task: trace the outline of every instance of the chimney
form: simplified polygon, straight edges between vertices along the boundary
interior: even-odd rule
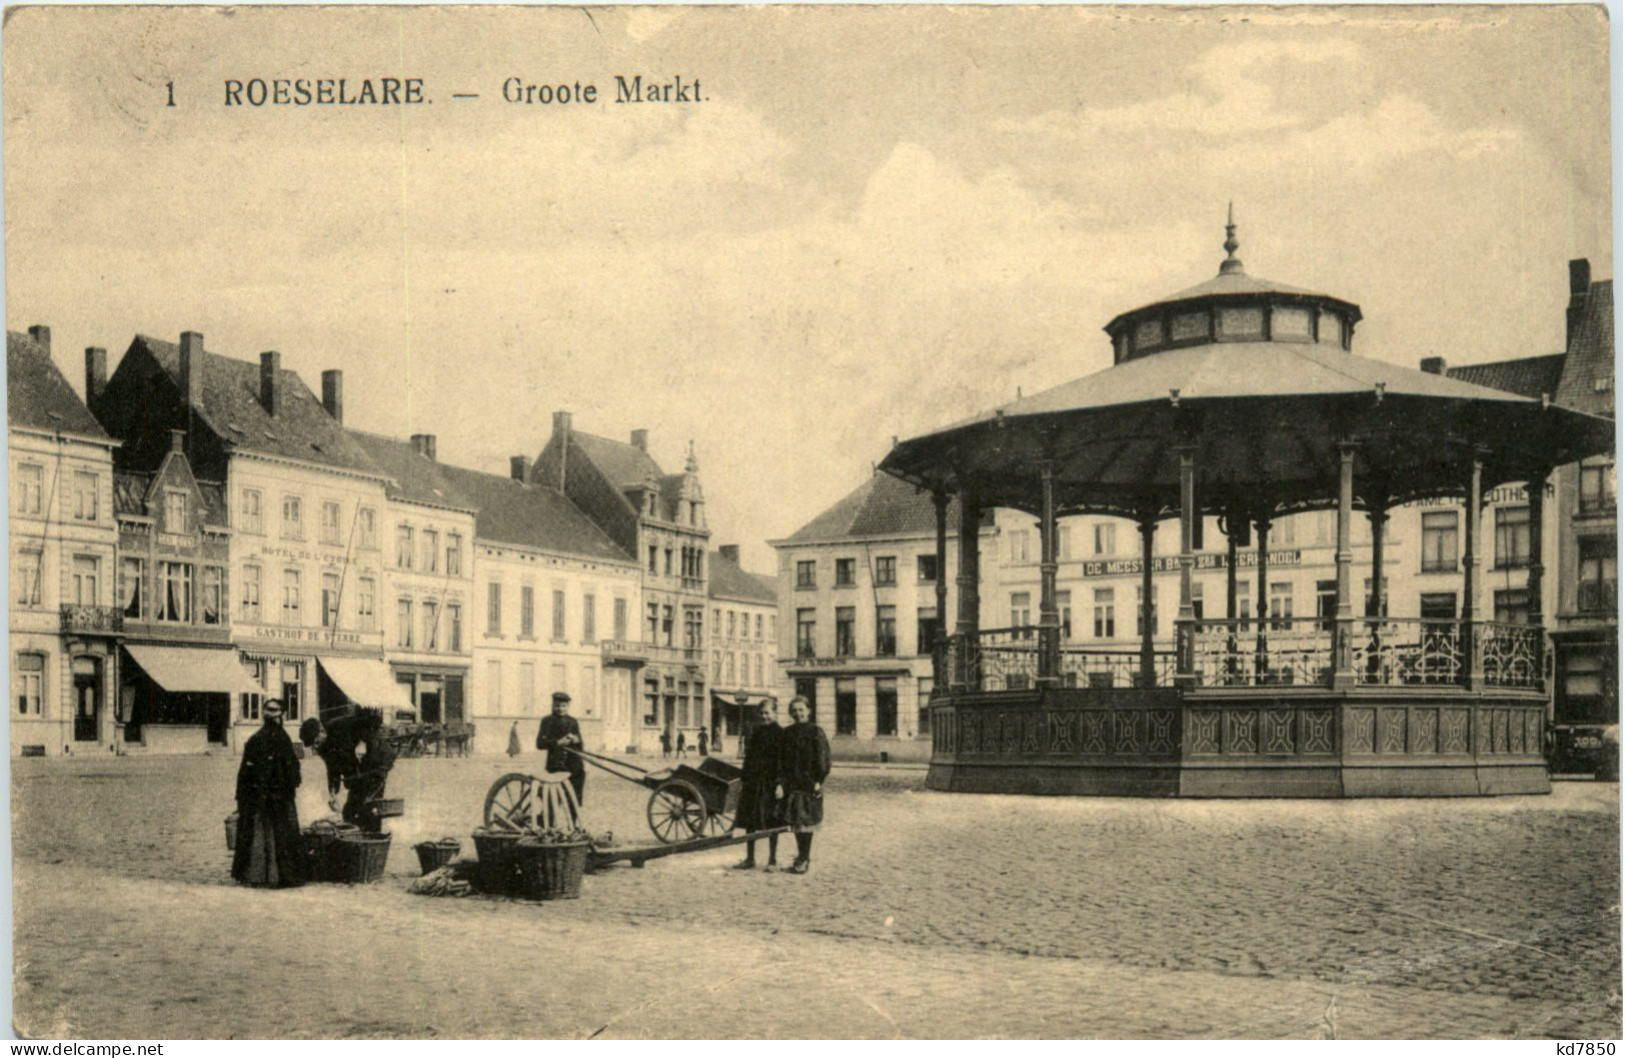
[[[51,349],[51,331],[49,327],[44,325],[33,325],[28,328],[28,333],[32,340],[46,352],[49,353]]]
[[[1445,375],[1447,371],[1447,362],[1445,358],[1436,356],[1424,358],[1420,361],[1420,370],[1427,373],[1438,375]]]
[[[721,557],[736,565],[739,565],[739,545],[735,544],[720,545],[719,550]]]
[[[570,411],[558,410],[553,413],[553,435],[559,441],[558,472],[557,481],[552,483],[560,492],[564,491],[567,483],[567,470],[572,428],[572,417]]]
[[[1571,347],[1574,334],[1583,317],[1586,296],[1589,292],[1590,282],[1590,267],[1588,259],[1581,258],[1569,261],[1569,287],[1570,297],[1566,313],[1566,329],[1565,348]]]
[[[572,416],[569,411],[559,410],[553,413],[553,432],[555,436],[568,437],[572,428]]]
[[[107,354],[105,348],[89,347],[85,349],[85,403],[93,407],[97,399],[105,388],[107,380]]]
[[[202,333],[187,331],[180,335],[179,369],[182,400],[188,415],[202,399],[203,358],[203,337]]]
[[[630,438],[631,445],[641,451],[647,453],[648,449],[648,429],[636,429],[631,431]]]
[[[280,364],[280,353],[276,351],[267,351],[261,353],[260,372],[260,400],[267,413],[273,417],[278,417],[282,409],[282,384]]]
[[[510,458],[510,476],[515,481],[523,483],[528,479],[528,461],[525,455],[515,455]]]
[[[343,372],[337,369],[328,369],[321,374],[322,390],[322,404],[330,416],[342,426],[343,420]]]
[[[186,431],[181,429],[171,429],[171,451],[177,453],[184,452],[185,445]]]
[[[421,455],[432,461],[436,461],[436,436],[432,434],[412,434],[411,439],[412,448]]]

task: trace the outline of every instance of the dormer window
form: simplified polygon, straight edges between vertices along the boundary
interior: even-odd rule
[[[1220,308],[1218,315],[1218,333],[1221,338],[1232,339],[1262,339],[1264,335],[1263,308],[1252,306],[1248,307]]]
[[[1318,339],[1320,344],[1328,344],[1340,347],[1344,346],[1342,322],[1336,314],[1329,312],[1321,312],[1319,318],[1319,330]]]
[[[164,499],[164,531],[168,533],[187,533],[187,516],[186,491],[179,489],[166,489]]]
[[[1208,338],[1210,316],[1206,311],[1181,313],[1175,316],[1172,322],[1172,340],[1177,342]]]
[[[1311,316],[1308,309],[1293,307],[1276,307],[1271,314],[1271,339],[1278,340],[1312,341],[1313,337],[1311,333]]]
[[[647,513],[651,516],[657,516],[656,496],[654,492],[650,492],[647,497]]]
[[[1160,317],[1154,317],[1142,321],[1137,325],[1134,334],[1134,343],[1136,351],[1147,350],[1161,345],[1163,341],[1163,324]]]

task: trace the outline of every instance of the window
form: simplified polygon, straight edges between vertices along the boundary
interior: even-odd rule
[[[732,639],[736,637],[736,628],[737,612],[730,610],[727,614],[727,638]]]
[[[1584,538],[1579,539],[1579,578],[1578,609],[1582,611],[1613,611],[1616,607],[1616,543],[1614,537]]]
[[[800,659],[816,657],[816,610],[809,608],[796,610],[797,621],[796,626],[797,637],[796,642],[796,656]]]
[[[282,500],[282,521],[281,536],[286,539],[303,539],[302,520],[302,502],[299,496],[284,496]]]
[[[795,585],[797,589],[810,589],[816,587],[815,562],[811,560],[801,560],[796,563],[796,581]]]
[[[357,509],[357,532],[359,548],[374,549],[378,548],[376,517],[374,509],[364,506]]]
[[[500,582],[488,582],[487,603],[487,636],[501,636],[502,600],[502,590]]]
[[[499,660],[488,660],[486,668],[486,684],[485,693],[487,701],[488,711],[492,714],[500,714],[502,710],[502,677],[501,664]]]
[[[563,642],[566,638],[566,596],[563,589],[555,589],[552,593],[552,639],[557,642]]]
[[[423,633],[423,649],[431,651],[439,650],[438,626],[439,614],[439,607],[436,600],[426,599],[421,602]]]
[[[460,603],[449,603],[446,608],[446,613],[448,624],[448,634],[447,649],[453,652],[462,652],[462,608]]]
[[[1278,582],[1269,584],[1271,627],[1276,630],[1290,629],[1293,612],[1292,584],[1288,582]]]
[[[523,660],[519,663],[518,676],[518,709],[524,713],[533,713],[536,708],[535,673],[535,663]]]
[[[643,723],[645,727],[658,727],[659,699],[659,684],[657,679],[651,677],[645,681],[644,708]]]
[[[658,549],[656,545],[651,544],[648,549],[649,555],[648,569],[650,574],[658,574]]]
[[[41,716],[45,660],[42,654],[27,652],[15,654],[13,674],[13,692],[20,716]]]
[[[1458,511],[1432,511],[1422,513],[1422,547],[1421,572],[1454,572],[1458,566]]]
[[[376,581],[369,577],[362,577],[357,580],[357,627],[364,631],[374,631],[376,619]]]
[[[341,526],[340,504],[335,501],[323,501],[321,511],[321,543],[338,545],[342,542],[340,524]]]
[[[1337,580],[1317,580],[1317,615],[1320,619],[1320,628],[1324,631],[1329,632],[1334,628],[1337,599]]]
[[[447,539],[445,571],[448,577],[456,577],[461,576],[462,535],[458,533],[449,533]]]
[[[1031,624],[1031,595],[1027,592],[1013,593],[1010,597],[1010,625],[1017,628]]]
[[[1522,589],[1509,589],[1494,591],[1494,620],[1499,623],[1514,624],[1528,624],[1530,615],[1528,591]]]
[[[282,665],[282,699],[284,703],[285,720],[297,720],[301,717],[302,701],[303,663],[289,662]]]
[[[1094,637],[1099,638],[1115,638],[1115,588],[1096,588],[1094,592]]]
[[[1097,522],[1093,528],[1093,555],[1098,556],[1113,556],[1117,553],[1116,548],[1116,524],[1108,522]]]
[[[413,604],[409,598],[401,598],[397,600],[396,641],[396,646],[402,648],[411,648],[413,644]]]
[[[659,606],[655,603],[648,603],[647,608],[647,629],[646,642],[652,645],[658,643],[659,614]]]
[[[934,583],[938,577],[937,558],[936,554],[922,554],[917,557],[918,580],[923,583]]]
[[[1455,593],[1422,593],[1419,602],[1419,615],[1422,620],[1443,620],[1454,621],[1457,616],[1457,597]]]
[[[125,617],[139,620],[142,616],[142,583],[144,579],[145,563],[141,558],[126,558],[121,559],[120,570],[119,599],[122,611]]]
[[[338,616],[340,585],[340,576],[336,573],[323,573],[321,581],[321,626],[325,628],[335,628],[338,624]]]
[[[1010,531],[1010,560],[1012,564],[1024,564],[1031,561],[1030,546],[1032,532],[1022,529]]]
[[[1528,506],[1507,506],[1495,508],[1495,567],[1500,568],[1516,568],[1529,566],[1531,545],[1530,526],[1530,512]]]
[[[409,525],[399,525],[397,529],[397,536],[396,559],[397,568],[409,570],[413,568],[414,554],[414,531]]]
[[[689,727],[690,715],[690,686],[686,681],[679,684],[677,701],[678,705],[677,722],[679,727]]]
[[[613,623],[614,639],[619,640],[625,640],[628,632],[628,604],[626,598],[614,598],[613,611]]]
[[[1061,637],[1064,642],[1070,640],[1072,635],[1072,619],[1071,596],[1070,590],[1056,592],[1057,608],[1061,624]]]
[[[672,559],[673,549],[669,547],[664,549],[664,575],[668,577],[672,575]]]
[[[1191,587],[1191,601],[1194,619],[1199,621],[1204,618],[1204,595],[1202,582],[1193,580]]]
[[[776,614],[770,614],[768,617],[768,639],[773,642],[777,642]]]
[[[1145,636],[1147,616],[1149,612],[1150,629],[1153,636],[1157,635],[1157,623],[1158,623],[1155,586],[1153,586],[1149,607],[1146,606],[1143,584],[1136,587],[1136,636]]]
[[[674,621],[674,613],[672,605],[663,605],[661,612],[661,621],[662,637],[664,645],[669,646],[673,645]]]
[[[188,532],[187,513],[187,495],[184,489],[164,489],[164,532],[182,534]]]
[[[1070,526],[1057,525],[1057,552],[1056,557],[1058,561],[1071,559]]]
[[[755,616],[755,630],[754,637],[758,642],[764,639],[764,630],[763,617],[760,613]]]
[[[923,654],[931,652],[935,646],[940,625],[936,607],[922,607],[917,610],[916,639],[916,653]]]
[[[735,654],[729,651],[724,657],[723,673],[722,678],[725,684],[732,684],[734,680],[735,670]]]
[[[896,607],[891,605],[877,606],[876,613],[876,644],[875,653],[877,657],[891,657],[897,654],[896,631]]]
[[[241,583],[242,583],[240,612],[243,620],[258,622],[261,618],[261,603],[262,569],[256,565],[245,565],[242,569]]]
[[[72,561],[72,571],[70,585],[70,598],[73,604],[84,606],[99,605],[99,559],[93,556],[75,555]]]
[[[881,556],[876,558],[875,579],[876,585],[881,586],[892,585],[896,583],[896,556]]]
[[[1615,508],[1615,467],[1611,461],[1592,465],[1581,465],[1579,472],[1579,509],[1581,513],[1593,513],[1611,511]]]
[[[439,542],[440,536],[439,531],[425,528],[422,535],[423,553],[423,571],[430,573],[438,572],[439,566]]]
[[[218,625],[223,622],[225,575],[224,569],[216,566],[207,566],[202,569],[199,602],[201,620],[204,625]]]
[[[931,732],[930,698],[934,688],[934,678],[929,676],[924,676],[917,679],[917,711],[916,736],[929,736]]]
[[[15,513],[22,514],[38,515],[43,513],[44,479],[44,467],[36,464],[20,463],[17,467],[14,490]],[[18,655],[23,656],[36,657],[40,655]]]
[[[755,685],[759,687],[766,687],[764,672],[764,660],[763,655],[758,654],[754,656],[754,669]]]
[[[300,613],[302,588],[300,571],[293,569],[284,570],[283,581],[282,618],[284,624],[297,625],[301,623]]]
[[[248,679],[263,691],[266,685],[267,675],[267,663],[263,660],[246,659],[242,662],[244,671]],[[261,705],[264,697],[263,693],[245,693],[241,694],[241,715],[244,720],[259,720],[261,715]]]
[[[37,551],[20,551],[17,555],[16,573],[14,577],[15,597],[17,604],[24,606],[38,606],[41,600],[42,566],[43,554]]]
[[[1273,523],[1271,544],[1281,547],[1290,547],[1296,544],[1298,516],[1286,516],[1278,519]]]
[[[1251,582],[1238,577],[1236,588],[1236,617],[1241,623],[1239,630],[1243,632],[1250,630],[1250,623],[1249,619],[1253,614],[1251,598]]]
[[[686,648],[697,650],[703,647],[703,610],[699,607],[685,607],[684,614],[684,644]]]
[[[897,711],[898,701],[897,680],[893,678],[875,678],[876,706],[876,736],[897,736]]]
[[[837,558],[835,562],[835,587],[849,587],[855,585],[855,558]]]
[[[721,680],[723,663],[722,658],[722,652],[719,650],[713,650],[713,681]]]
[[[849,657],[855,655],[855,607],[838,607],[835,612],[835,626],[836,640],[835,651],[837,657]]]
[[[528,584],[521,587],[520,601],[521,607],[519,636],[526,639],[534,638],[534,587]]]
[[[81,471],[74,474],[73,515],[74,520],[94,522],[99,519],[99,475]]]
[[[835,680],[836,735],[856,735],[857,698],[855,679],[845,678]]]
[[[582,596],[582,640],[587,643],[597,643],[596,620],[596,596],[589,591]]]

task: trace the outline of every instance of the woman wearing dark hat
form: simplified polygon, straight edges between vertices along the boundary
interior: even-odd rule
[[[783,730],[777,721],[776,702],[769,698],[761,704],[759,721],[746,738],[737,814],[733,825],[749,833],[781,826],[783,789],[781,777],[781,751]],[[756,865],[756,841],[748,841],[745,859],[736,865],[736,869],[754,869]],[[768,835],[768,868],[776,867],[778,833]]]
[[[267,700],[262,707],[263,726],[246,742],[237,780],[238,832],[232,875],[241,884],[258,887],[290,887],[302,885],[306,879],[306,862],[294,796],[301,780],[300,764],[290,739],[281,724],[283,703],[275,698]]]
[[[789,869],[791,873],[805,874],[809,868],[813,834],[824,818],[822,785],[830,770],[830,749],[825,733],[810,720],[810,705],[804,697],[796,696],[788,705],[793,724],[783,732],[781,748],[781,779],[785,792],[784,822],[790,825],[795,835],[798,851],[797,858]]]

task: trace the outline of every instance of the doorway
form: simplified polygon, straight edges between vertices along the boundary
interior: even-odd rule
[[[74,702],[75,706],[73,739],[77,742],[98,742],[103,697],[100,660],[92,657],[76,657],[72,662]]]

